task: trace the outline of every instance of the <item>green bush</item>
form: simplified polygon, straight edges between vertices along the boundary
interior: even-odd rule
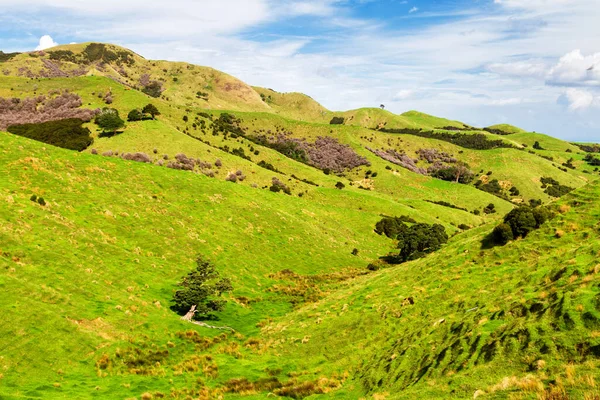
[[[546,207],[539,207],[521,206],[510,211],[504,218],[503,223],[495,227],[491,235],[485,238],[483,242],[484,246],[487,244],[498,245],[504,245],[509,241],[521,237],[525,238],[531,231],[537,229],[547,221],[553,217],[553,213]]]
[[[448,237],[443,226],[439,224],[430,225],[422,223],[418,223],[411,226],[404,224],[401,225],[397,238],[400,251],[398,255],[398,259],[403,262],[416,259],[439,249],[442,245],[448,241]]]
[[[399,217],[385,217],[376,224],[375,228],[375,232],[380,235],[384,234],[390,238],[395,239],[405,223],[417,223],[414,219],[408,216],[404,215]]]
[[[344,120],[345,121],[343,117],[333,117],[331,121],[330,122],[331,125],[340,125],[344,124]]]
[[[494,228],[492,235],[494,243],[503,245],[514,239],[514,235],[513,235],[511,227],[506,223],[502,223]]]
[[[33,124],[13,125],[8,127],[8,132],[42,142],[51,145],[71,150],[82,151],[89,147],[94,142],[90,135],[90,129],[82,127],[83,121],[79,119],[66,119],[62,120]]]

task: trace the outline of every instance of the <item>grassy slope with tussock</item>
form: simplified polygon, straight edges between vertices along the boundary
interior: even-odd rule
[[[597,200],[599,186],[596,182],[562,199],[557,205],[558,216],[526,238],[489,250],[480,250],[480,239],[491,230],[491,226],[482,227],[454,238],[445,248],[429,257],[362,278],[353,285],[332,295],[315,306],[310,306],[262,330],[269,337],[308,335],[310,339],[300,345],[286,347],[282,355],[306,359],[306,365],[327,366],[333,371],[354,370],[356,379],[347,385],[345,396],[352,397],[364,393],[395,393],[388,398],[471,398],[479,390],[488,394],[481,398],[505,398],[513,394],[517,398],[551,398],[549,393],[566,391],[573,399],[596,394],[600,353],[600,300],[599,227],[600,208]]]

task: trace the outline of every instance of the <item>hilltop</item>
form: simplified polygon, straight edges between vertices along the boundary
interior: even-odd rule
[[[43,52],[0,54],[0,164],[6,173],[0,184],[0,301],[7,324],[0,325],[0,398],[8,398],[268,398],[508,398],[595,398],[600,342],[598,207],[598,158],[593,145],[577,145],[505,124],[482,128],[413,111],[398,115],[378,107],[332,112],[308,96],[252,86],[213,68],[184,63],[149,60],[127,49],[108,44],[88,43],[55,47]],[[222,331],[188,323],[170,308],[181,278],[191,271],[199,254],[210,260],[234,288],[223,296],[228,305],[207,324],[233,328]],[[378,222],[397,216],[412,228],[437,226],[448,242],[397,265],[399,237],[375,231]],[[503,246],[485,247],[486,239],[507,213],[524,205],[547,208],[555,216],[538,229]],[[97,116],[117,113],[125,120],[135,110],[140,116],[114,129],[99,126]]]

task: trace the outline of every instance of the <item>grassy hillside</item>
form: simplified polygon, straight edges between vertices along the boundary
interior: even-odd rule
[[[456,237],[446,248],[429,257],[362,278],[349,288],[341,290],[314,306],[310,306],[262,330],[269,337],[309,335],[310,340],[300,345],[283,347],[282,356],[308,360],[305,364],[334,371],[354,370],[356,378],[347,384],[337,396],[356,397],[366,392],[389,398],[472,398],[476,392],[482,398],[555,398],[592,399],[598,393],[595,381],[598,377],[600,311],[598,307],[600,274],[598,229],[599,205],[596,199],[600,189],[596,182],[557,203],[558,216],[540,230],[523,239],[499,248],[481,250],[480,238],[492,229],[486,226]]]
[[[454,121],[413,111],[398,115],[376,107],[333,113],[306,95],[253,87],[219,71],[189,64],[150,60],[118,46],[85,43],[5,57],[1,63],[0,97],[24,99],[69,90],[87,109],[115,108],[124,119],[130,111],[153,103],[160,111],[158,118],[126,123],[125,128],[107,135],[92,121],[85,124],[94,142],[80,154],[0,131],[0,305],[5,323],[0,324],[0,399],[44,398],[203,399],[279,397],[283,398],[396,399],[433,398],[596,399],[600,346],[598,171],[584,162],[585,152],[568,142],[502,124],[485,131]],[[192,269],[199,253],[211,260],[222,275],[231,279],[235,290],[225,295],[228,307],[208,324],[233,328],[231,332],[187,323],[169,308],[178,281]],[[385,263],[385,256],[398,251],[396,241],[374,233],[375,224],[385,216],[407,216],[421,223],[441,224],[450,238],[448,244],[424,258],[396,266]],[[539,199],[553,208],[558,216],[527,237],[498,248],[482,249],[481,241],[515,205]],[[467,165],[475,179],[463,184],[431,177],[423,151],[443,155],[453,165]],[[333,170],[293,152],[323,139],[328,152],[314,157],[364,158],[359,165]],[[540,180],[545,176],[577,190],[559,200],[548,195]],[[496,179],[505,192],[516,187],[519,194],[497,196],[476,187]],[[194,173],[166,167],[182,155],[194,159]],[[383,150],[404,156],[417,167],[411,169],[389,161]],[[289,194],[271,192],[274,177],[289,188]],[[123,154],[140,152],[147,163],[125,161]],[[501,140],[500,147],[481,149],[481,140]],[[344,124],[329,124],[333,117],[344,117]],[[384,133],[380,128],[405,130],[398,133]],[[483,212],[492,203],[496,213]]]

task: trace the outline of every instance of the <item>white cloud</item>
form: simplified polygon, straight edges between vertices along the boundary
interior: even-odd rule
[[[570,111],[583,111],[592,107],[596,107],[600,106],[600,98],[593,95],[594,94],[586,90],[579,89],[573,88],[568,88],[563,95],[559,98],[559,102],[566,102]]]
[[[560,58],[558,64],[551,69],[548,75],[548,82],[553,85],[572,86],[600,86],[600,53],[592,54],[588,56],[584,56],[580,50],[575,50]]]
[[[412,97],[416,93],[412,90],[404,89],[399,91],[393,96],[392,100],[395,101],[399,101],[408,99]]]
[[[34,49],[37,51],[43,50],[60,45],[54,41],[51,36],[47,35],[45,35],[40,38],[38,46]]]
[[[521,77],[544,78],[548,70],[548,66],[543,63],[532,61],[518,61],[520,62],[502,63],[494,63],[490,64],[485,67],[487,71],[501,75],[516,77]]]
[[[499,4],[503,6],[508,8],[527,9],[546,9],[561,6],[567,5],[576,1],[577,0],[494,0],[494,3]]]
[[[419,10],[418,7],[412,7],[409,11],[409,13],[414,13],[418,11]]]

